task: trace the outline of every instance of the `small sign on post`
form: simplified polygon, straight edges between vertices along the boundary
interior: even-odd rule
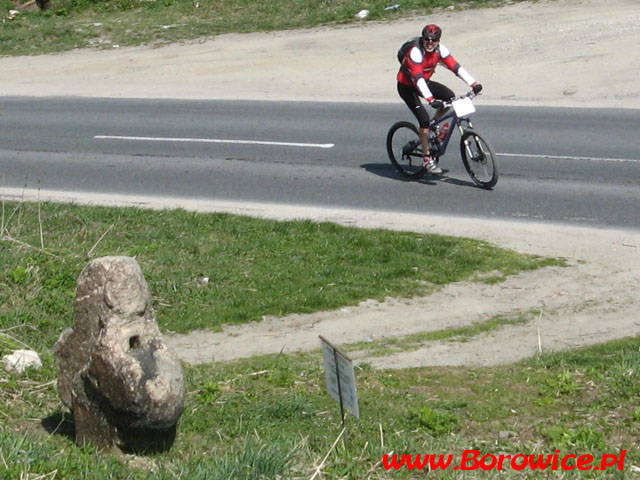
[[[322,336],[319,336],[322,345],[326,382],[328,391],[332,398],[340,403],[342,420],[344,426],[344,410],[345,408],[359,419],[359,413],[356,382],[354,369],[352,360]]]

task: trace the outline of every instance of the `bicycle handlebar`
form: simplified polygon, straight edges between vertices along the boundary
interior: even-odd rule
[[[449,101],[443,101],[443,105],[446,107],[451,107],[451,106],[454,101],[466,98],[474,99],[477,96],[481,95],[481,93],[475,93],[471,90],[465,94],[456,97],[452,97]]]

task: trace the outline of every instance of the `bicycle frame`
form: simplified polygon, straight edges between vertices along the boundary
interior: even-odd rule
[[[449,104],[449,111],[438,120],[431,119],[430,126],[432,128],[445,123],[448,120],[450,120],[450,127],[443,140],[439,142],[440,146],[438,154],[440,156],[444,156],[453,133],[454,129],[457,127],[461,135],[462,135],[466,129],[474,127],[473,126],[469,118],[459,118],[451,106]]]

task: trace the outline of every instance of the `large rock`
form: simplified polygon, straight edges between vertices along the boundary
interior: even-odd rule
[[[123,450],[140,453],[168,450],[175,439],[177,423],[182,413],[184,404],[184,381],[182,367],[176,355],[168,349],[158,328],[149,289],[137,261],[128,257],[103,257],[89,262],[78,279],[76,306],[76,326],[62,333],[54,349],[59,373],[58,384],[61,399],[75,416],[76,444],[90,443],[101,448],[119,447]]]

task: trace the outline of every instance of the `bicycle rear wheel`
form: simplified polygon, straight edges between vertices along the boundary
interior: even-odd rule
[[[482,137],[474,131],[469,129],[462,134],[460,144],[462,160],[466,170],[474,182],[479,186],[485,189],[491,189],[496,185],[498,178],[498,170],[495,153],[491,145]]]
[[[416,126],[410,122],[402,121],[394,124],[390,129],[387,136],[387,150],[391,162],[401,175],[407,178],[416,179],[421,177],[425,174],[426,170],[423,158],[424,157]]]

